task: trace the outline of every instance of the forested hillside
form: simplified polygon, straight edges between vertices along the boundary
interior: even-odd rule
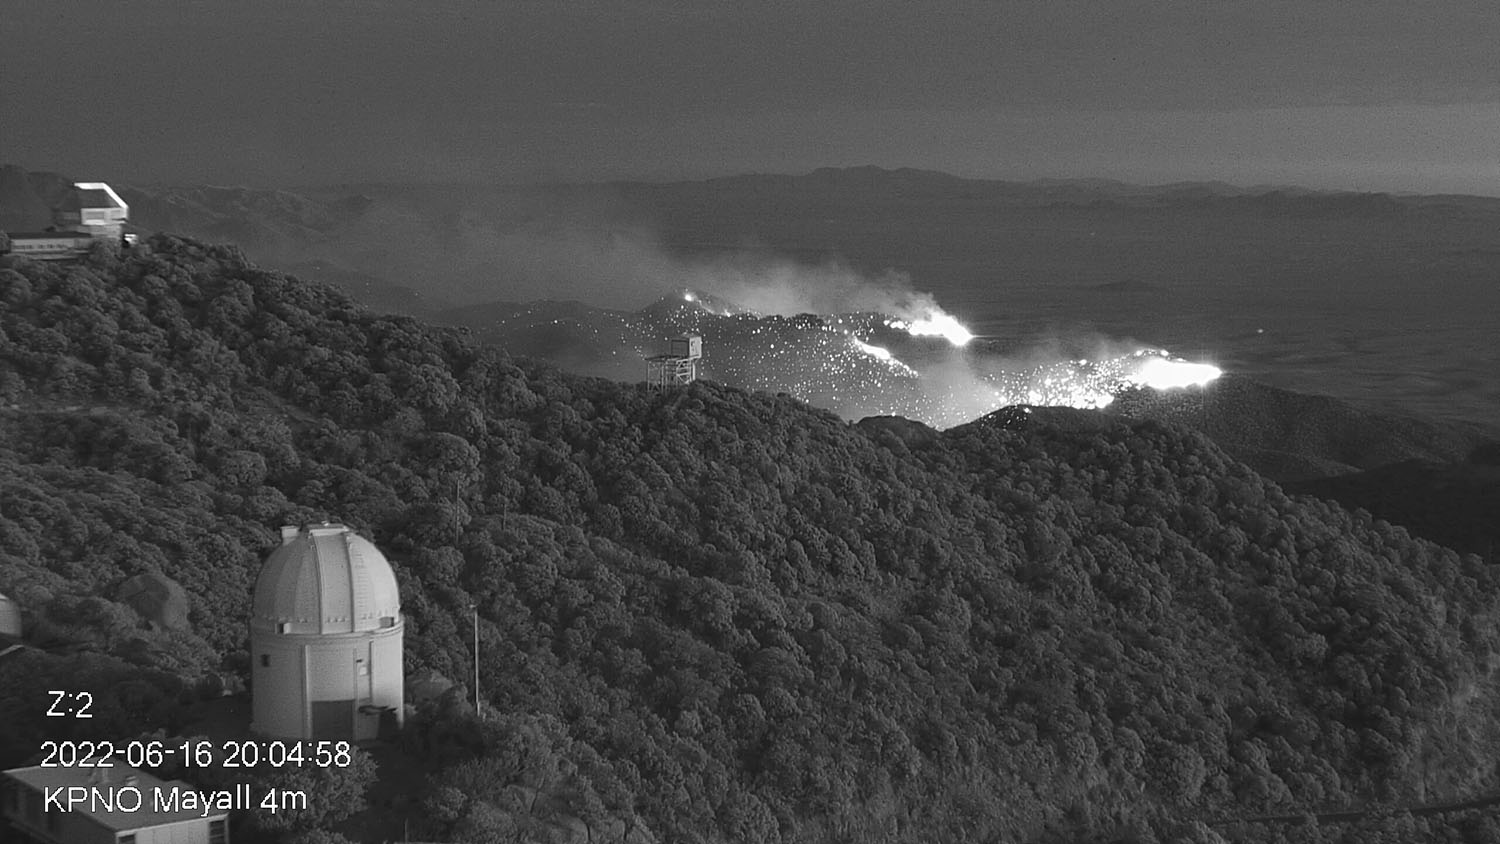
[[[0,657],[0,765],[32,758],[38,735],[65,729],[44,719],[41,691],[62,679],[98,690],[100,719],[80,727],[117,737],[182,726],[191,689],[209,672],[247,673],[245,622],[254,576],[281,523],[334,519],[367,531],[395,563],[407,616],[407,670],[470,677],[468,607],[479,605],[488,721],[475,723],[462,685],[415,713],[401,746],[430,771],[411,832],[433,840],[545,839],[565,814],[596,828],[666,841],[1213,841],[1208,820],[1361,803],[1401,804],[1481,793],[1496,783],[1495,610],[1500,578],[1478,562],[1315,499],[1293,499],[1186,427],[1097,416],[1098,425],[1010,424],[1005,413],[941,433],[895,424],[852,425],[788,399],[700,383],[670,392],[575,377],[509,358],[460,332],[363,311],[341,293],[255,268],[238,251],[158,235],[124,260],[102,249],[76,267],[18,261],[0,271],[0,588],[32,612],[36,650]],[[189,593],[189,629],[152,625],[111,597],[121,580],[144,571],[167,574]],[[1438,840],[1499,841],[1489,821],[1469,820],[1423,831]]]

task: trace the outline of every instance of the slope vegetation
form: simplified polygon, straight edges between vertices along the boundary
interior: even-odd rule
[[[181,726],[185,692],[207,672],[246,673],[245,618],[252,579],[279,523],[330,518],[368,530],[396,564],[408,620],[407,667],[467,678],[470,604],[479,606],[487,721],[475,722],[460,685],[411,717],[402,747],[430,771],[411,834],[434,840],[540,839],[569,825],[676,842],[1214,840],[1199,818],[1472,794],[1491,786],[1498,725],[1490,686],[1498,576],[1478,562],[1322,501],[1291,498],[1192,430],[1171,424],[1100,417],[1091,425],[985,419],[939,434],[893,423],[853,425],[790,400],[703,383],[664,392],[577,377],[511,359],[459,332],[361,310],[342,294],[251,266],[237,250],[159,236],[124,261],[102,250],[77,267],[18,262],[0,272],[0,590],[21,600],[56,649],[10,655],[0,705],[0,764],[24,762],[40,734],[101,729],[116,737]],[[190,631],[154,629],[106,594],[123,579],[150,570],[181,582],[191,599]],[[61,679],[100,690],[97,723],[45,721],[42,692]]]
[[[1189,392],[1142,389],[1130,391],[1117,398],[1108,411],[1131,417],[1183,423],[1202,431],[1237,459],[1243,460],[1267,476],[1286,483],[1369,470],[1409,460],[1460,461],[1483,444],[1496,442],[1497,430],[1466,422],[1429,420],[1399,414],[1370,412],[1331,397],[1298,393],[1269,386],[1241,376],[1225,375],[1206,388]]]

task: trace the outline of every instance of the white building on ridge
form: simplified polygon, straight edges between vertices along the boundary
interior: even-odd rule
[[[102,240],[114,240],[127,247],[134,243],[136,235],[124,233],[123,229],[129,219],[129,206],[108,184],[101,182],[77,182],[53,212],[53,227],[46,232],[9,232],[9,252],[40,260],[72,260],[87,254],[95,242]]]
[[[255,587],[250,625],[252,672],[252,731],[268,737],[363,741],[380,737],[382,730],[400,726],[403,713],[403,622],[396,579],[388,561],[374,545],[341,523],[282,527],[282,544],[267,557]]]
[[[96,238],[120,238],[129,216],[129,205],[105,182],[77,182],[63,201],[53,212],[53,223],[58,229],[86,233]]]

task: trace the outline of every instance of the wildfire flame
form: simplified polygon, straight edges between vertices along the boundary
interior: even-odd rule
[[[851,342],[859,351],[886,362],[894,369],[899,370],[908,375],[917,376],[919,373],[911,367],[895,358],[892,352],[888,349],[863,342],[856,337],[850,336]]]
[[[1152,355],[1145,358],[1130,380],[1134,385],[1163,390],[1206,385],[1219,377],[1223,372],[1213,364],[1195,363],[1179,359]],[[1146,356],[1147,352],[1136,352],[1137,357]]]
[[[1127,388],[1146,387],[1160,390],[1204,386],[1220,376],[1223,371],[1211,364],[1190,362],[1173,356],[1161,349],[1142,349],[1132,353],[1094,361],[1082,359],[1041,366],[1028,371],[992,373],[990,377],[995,386],[995,409],[1014,404],[1065,406],[1086,409],[1101,409],[1111,404],[1118,393]]]
[[[869,344],[863,342],[855,338],[851,338],[854,345],[860,350],[868,354],[883,360],[890,361],[894,359],[892,353],[887,349]]]
[[[887,320],[887,326],[903,330],[914,336],[941,336],[957,347],[962,347],[972,340],[974,335],[954,317],[938,308],[933,308],[928,310],[924,316],[913,320],[897,319]]]

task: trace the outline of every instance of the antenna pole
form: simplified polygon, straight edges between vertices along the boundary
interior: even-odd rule
[[[471,605],[473,612],[473,630],[474,642],[473,646],[474,658],[474,696],[476,713],[481,720],[484,718],[480,696],[479,639],[479,619],[477,611],[477,603]]]

